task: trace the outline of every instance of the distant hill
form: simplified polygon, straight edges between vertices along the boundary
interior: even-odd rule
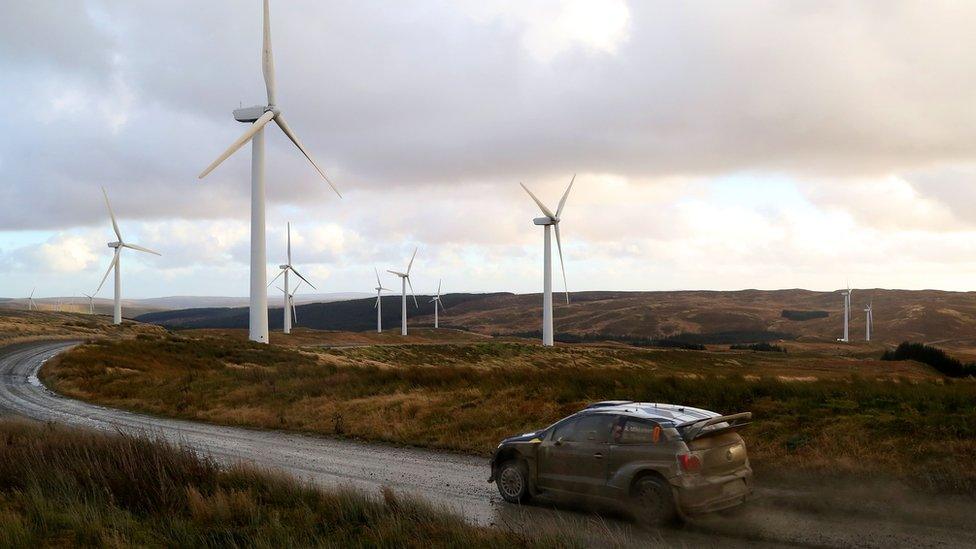
[[[556,296],[555,323],[556,334],[642,338],[673,338],[700,343],[731,343],[785,339],[833,342],[842,335],[843,298],[839,292],[818,292],[796,289],[769,291],[580,292],[571,294],[571,303],[567,305]],[[935,343],[956,347],[976,347],[976,293],[960,292],[867,289],[854,291],[851,331],[852,340],[864,340],[865,305],[873,300],[875,320],[874,340],[894,344],[907,340]],[[541,329],[541,294],[496,293],[492,294],[447,294],[443,298],[448,311],[441,314],[441,325],[488,334],[533,334]],[[298,306],[298,319],[301,326],[320,329],[359,331],[375,328],[374,298]],[[142,315],[136,319],[175,328],[243,328],[247,326],[246,308],[169,311]],[[433,320],[429,296],[418,296],[419,310],[410,302],[410,323],[430,326]],[[383,297],[384,327],[399,326],[399,296]],[[270,311],[271,329],[281,328],[281,308]]]
[[[370,298],[300,305],[296,306],[298,326],[327,330],[360,331],[375,329],[376,321],[375,296]],[[141,322],[152,323],[175,329],[212,328],[247,328],[249,313],[246,307],[230,308],[198,308],[157,312],[141,315],[135,319]],[[417,295],[419,307],[415,307],[413,299],[408,296],[408,313],[411,323],[424,323],[428,321],[425,317],[430,314],[429,324],[433,322],[433,310],[429,295]],[[401,311],[401,297],[386,295],[382,299],[383,328],[399,326]],[[486,299],[505,294],[449,294],[442,296],[443,304],[449,308],[468,302]],[[269,309],[269,329],[282,329],[283,315],[281,307]]]

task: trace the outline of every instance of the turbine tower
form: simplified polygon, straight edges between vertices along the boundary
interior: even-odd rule
[[[377,290],[377,298],[374,307],[377,311],[377,333],[382,333],[382,314],[381,291],[393,291],[384,287],[383,287],[377,270],[374,267],[374,272],[376,275],[377,283],[377,287],[373,289]]]
[[[408,284],[410,287],[410,291],[415,303],[415,307],[419,307],[412,286],[409,274],[418,249],[416,248],[409,262],[405,273],[391,270],[388,270],[389,273],[394,274],[401,278],[402,291],[401,310],[401,335],[407,336],[407,306],[406,291]]]
[[[238,122],[251,124],[249,128],[200,174],[198,178],[202,179],[250,140],[252,148],[251,171],[250,298],[249,307],[249,340],[268,344],[267,294],[265,214],[264,147],[264,126],[273,120],[307,159],[318,173],[341,198],[339,191],[315,162],[285,120],[280,109],[276,106],[274,67],[271,41],[269,0],[264,0],[264,13],[262,66],[267,95],[267,104],[234,110],[233,115]]]
[[[28,302],[28,311],[36,310],[37,308],[33,299],[33,296],[35,292],[36,288],[32,288],[32,289],[29,295]]]
[[[556,212],[554,213],[548,208],[522,183],[520,184],[538,206],[545,216],[533,220],[534,224],[544,226],[544,269],[543,292],[543,346],[550,346],[554,345],[553,328],[552,275],[551,258],[551,228],[554,227],[566,294],[566,303],[569,304],[569,297],[562,252],[559,225],[563,209],[575,179],[575,174],[559,202]]]
[[[438,306],[446,312],[446,309],[441,301],[441,279],[439,282],[436,296],[429,301],[434,304],[434,313],[435,319],[434,327],[435,329],[439,328]]]
[[[283,333],[290,334],[292,322],[292,316],[293,308],[290,308],[288,301],[293,294],[289,292],[289,271],[293,273],[315,290],[317,288],[313,285],[292,266],[290,231],[290,223],[287,224],[287,263],[279,266],[280,271],[272,280],[268,285],[269,286],[280,277],[284,274],[284,287],[282,290],[285,296],[284,312],[283,327]]]
[[[278,290],[283,292],[284,296],[285,308],[292,311],[292,318],[296,326],[298,324],[297,317],[297,310],[295,306],[294,297],[302,283],[302,281],[300,281],[295,287],[290,294],[285,289],[275,286]],[[289,331],[284,333],[291,333]]]
[[[114,269],[114,301],[113,324],[121,324],[122,320],[121,305],[121,288],[120,255],[123,248],[127,248],[160,256],[158,252],[133,244],[125,243],[122,237],[115,217],[108,199],[107,193],[103,186],[102,190],[112,223],[114,232],[118,240],[114,242],[109,242],[107,247],[114,248],[114,256],[103,278],[93,295],[97,295],[101,288],[104,284],[110,272]]]
[[[873,299],[864,310],[866,313],[866,341],[869,342],[871,341],[871,335],[873,327]]]

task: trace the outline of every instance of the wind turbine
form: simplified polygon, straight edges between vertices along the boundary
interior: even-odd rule
[[[871,341],[871,334],[873,326],[873,299],[864,310],[866,313],[866,341],[869,342]]]
[[[108,198],[107,193],[103,186],[102,190],[112,223],[114,232],[118,240],[114,242],[109,242],[107,247],[114,248],[114,257],[94,294],[97,295],[106,280],[109,273],[114,269],[114,301],[113,324],[121,324],[122,320],[121,311],[121,288],[120,255],[123,248],[128,248],[160,256],[158,252],[136,245],[124,242],[119,228]]]
[[[300,281],[295,287],[290,294],[284,289],[276,286],[278,290],[283,292],[284,296],[285,306],[286,309],[291,309],[292,313],[292,317],[294,320],[294,324],[298,324],[297,317],[297,310],[295,306],[294,297],[302,283],[302,281]],[[286,331],[285,333],[290,333],[290,331]]]
[[[438,306],[446,312],[446,309],[441,301],[441,279],[439,282],[436,296],[429,301],[434,304],[435,314],[435,322],[434,327],[435,329],[439,328],[438,310]]]
[[[28,309],[29,311],[36,310],[37,308],[33,299],[33,296],[35,292],[36,288],[32,288],[28,300]]]
[[[289,292],[289,270],[315,290],[317,288],[313,285],[292,266],[291,251],[290,228],[290,223],[287,224],[287,263],[279,266],[280,271],[272,280],[268,285],[272,284],[276,280],[284,274],[284,287],[283,291],[286,296],[284,309],[283,332],[289,335],[291,328],[291,316],[293,311],[288,304],[288,300],[291,295]]]
[[[407,335],[407,307],[406,290],[408,284],[410,287],[411,295],[412,295],[415,303],[415,307],[419,307],[410,280],[409,275],[411,267],[417,252],[417,247],[412,256],[405,273],[389,270],[387,272],[397,275],[401,278],[402,291],[401,322],[401,335]]]
[[[94,315],[94,306],[93,302],[95,296],[84,293],[82,294],[89,299],[89,313],[90,315]]]
[[[381,291],[393,291],[384,287],[383,287],[377,270],[374,267],[374,272],[376,275],[377,283],[377,287],[373,289],[377,290],[377,299],[373,307],[377,310],[377,333],[382,333],[382,314]]]
[[[57,312],[62,312],[62,299],[63,298],[59,297],[57,303]]]
[[[308,160],[319,174],[341,198],[339,191],[315,162],[285,120],[275,101],[275,80],[271,38],[269,0],[264,0],[264,13],[262,67],[267,95],[267,104],[234,110],[233,114],[236,121],[252,124],[235,142],[198,176],[203,178],[250,140],[252,146],[251,173],[250,300],[249,307],[249,340],[268,344],[265,213],[264,148],[264,126],[273,120]]]
[[[534,224],[544,226],[544,269],[543,292],[543,345],[550,346],[554,345],[553,332],[552,272],[551,263],[551,227],[554,227],[566,294],[566,302],[569,303],[569,297],[562,252],[559,225],[563,209],[575,179],[575,174],[559,202],[556,212],[554,213],[539,200],[524,184],[520,183],[522,187],[539,207],[544,216],[533,220]]]

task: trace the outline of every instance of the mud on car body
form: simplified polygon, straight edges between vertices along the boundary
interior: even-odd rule
[[[685,406],[627,401],[598,402],[542,430],[508,438],[500,443],[491,460],[490,482],[495,482],[502,497],[509,502],[522,502],[538,494],[562,495],[616,504],[623,503],[640,518],[655,523],[665,522],[679,516],[689,516],[728,508],[741,504],[751,493],[752,475],[744,441],[736,431],[752,418],[749,412],[725,416],[709,411]]]

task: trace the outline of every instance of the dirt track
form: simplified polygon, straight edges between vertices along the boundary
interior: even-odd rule
[[[521,508],[503,503],[487,480],[487,464],[485,458],[268,431],[259,431],[146,416],[84,403],[54,394],[39,383],[36,374],[45,360],[73,345],[65,342],[47,342],[0,349],[0,409],[33,419],[101,430],[149,433],[184,443],[227,463],[246,461],[260,467],[283,470],[301,478],[327,486],[351,486],[375,493],[383,485],[442,504],[478,523],[530,530],[540,523],[552,523],[561,528],[582,529],[596,543],[642,546],[655,545],[685,547],[713,546],[730,547],[781,546],[846,547],[976,547],[976,501],[935,499],[919,496],[900,486],[873,486],[841,491],[819,488],[813,491],[766,487],[758,489],[758,499],[732,514],[714,515],[695,520],[680,529],[649,530],[610,515],[599,516],[550,502]]]

